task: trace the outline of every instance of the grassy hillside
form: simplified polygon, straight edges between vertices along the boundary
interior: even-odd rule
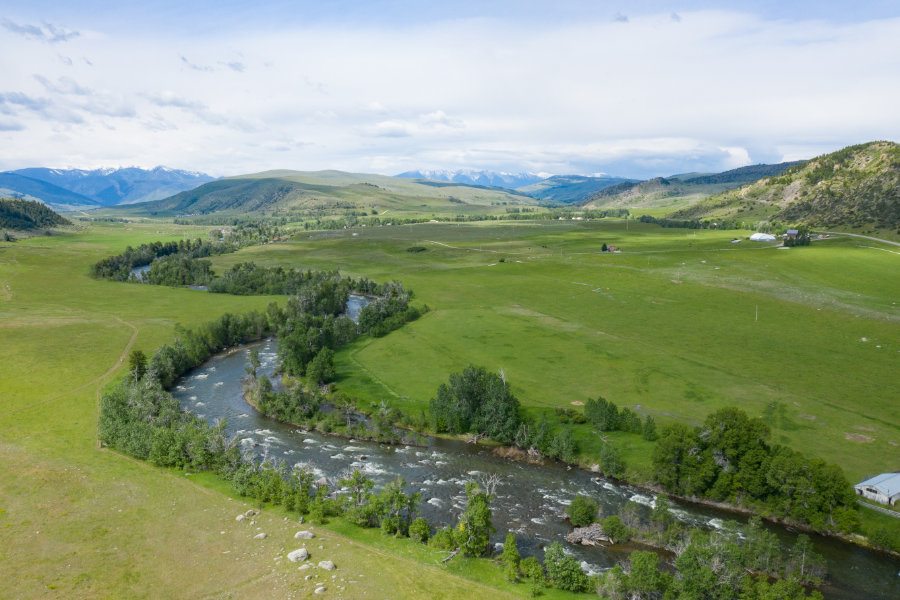
[[[873,142],[846,148],[840,151],[815,158],[792,167],[779,176],[769,177],[732,191],[726,192],[672,214],[671,218],[682,219],[705,218],[741,218],[795,223],[802,222],[824,227],[835,225],[857,227],[900,228],[900,146],[891,142]]]
[[[72,223],[41,203],[34,201],[29,201],[16,198],[0,198],[0,228],[4,228],[16,230],[31,230],[49,228],[60,226],[71,225]]]
[[[782,163],[773,165],[754,165],[714,174],[687,174],[665,178],[656,178],[640,182],[625,182],[599,191],[583,201],[585,208],[629,208],[653,216],[662,216],[673,211],[687,209],[708,197],[759,179],[763,177],[782,173],[796,163]]]
[[[430,185],[415,181],[383,176],[348,173],[337,171],[304,172],[288,171],[269,171],[261,173],[229,178],[209,183],[160,201],[140,204],[118,210],[127,214],[161,216],[224,214],[283,216],[294,218],[323,215],[364,214],[423,216],[504,212],[503,205],[536,204],[535,199],[501,189],[457,185]]]

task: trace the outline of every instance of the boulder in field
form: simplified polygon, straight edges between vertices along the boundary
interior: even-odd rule
[[[302,531],[298,531],[294,536],[295,539],[312,539],[316,536],[312,532],[304,530]]]
[[[336,568],[333,562],[329,560],[325,560],[327,561],[320,561],[318,564],[319,567],[323,569],[328,571],[332,571],[336,569]]]
[[[306,548],[301,548],[291,552],[287,554],[288,559],[292,562],[301,562],[307,560],[309,554]]]

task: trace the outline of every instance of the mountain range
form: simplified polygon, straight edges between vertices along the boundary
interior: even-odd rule
[[[394,176],[399,178],[418,179],[459,183],[467,185],[487,186],[514,189],[536,183],[549,178],[550,174],[543,174],[526,172],[518,173],[499,172],[473,169],[461,169],[457,170],[417,170],[404,172]]]
[[[0,173],[0,194],[40,200],[59,210],[69,210],[128,204],[162,199],[214,180],[211,176],[201,173],[160,167],[148,170],[135,167],[87,170],[71,169],[28,168]]]
[[[279,170],[219,179],[162,200],[116,208],[127,213],[156,216],[205,215],[214,213],[295,217],[324,217],[340,214],[348,216],[379,215],[453,215],[503,211],[505,206],[536,205],[537,201],[531,197],[508,189],[423,180],[412,180],[381,175],[350,173],[333,170],[309,172]]]

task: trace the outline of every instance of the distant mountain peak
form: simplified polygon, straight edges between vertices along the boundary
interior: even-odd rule
[[[468,185],[477,185],[499,187],[512,189],[532,184],[544,180],[552,175],[545,173],[521,172],[517,173],[483,170],[467,168],[453,170],[441,169],[422,169],[404,172],[394,176],[400,178],[425,179],[458,183]]]
[[[159,166],[149,170],[138,167],[123,167],[103,167],[91,170],[71,169],[30,168],[7,172],[10,175],[17,175],[48,184],[76,194],[82,198],[106,206],[139,202],[160,199],[191,189],[216,179],[208,175],[193,171],[188,171]],[[61,206],[67,205],[65,198],[56,193],[52,199],[48,200],[52,192],[47,189],[40,191],[32,185],[29,194],[37,198],[53,202]],[[37,193],[44,193],[48,198],[42,197]]]

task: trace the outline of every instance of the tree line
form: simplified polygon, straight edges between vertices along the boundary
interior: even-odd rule
[[[769,444],[770,429],[760,418],[750,418],[741,409],[730,407],[711,413],[701,426],[692,428],[680,423],[667,425],[662,430],[653,452],[654,477],[667,491],[681,496],[705,498],[748,507],[821,530],[851,532],[859,527],[855,496],[840,467],[804,455],[784,446]]]

